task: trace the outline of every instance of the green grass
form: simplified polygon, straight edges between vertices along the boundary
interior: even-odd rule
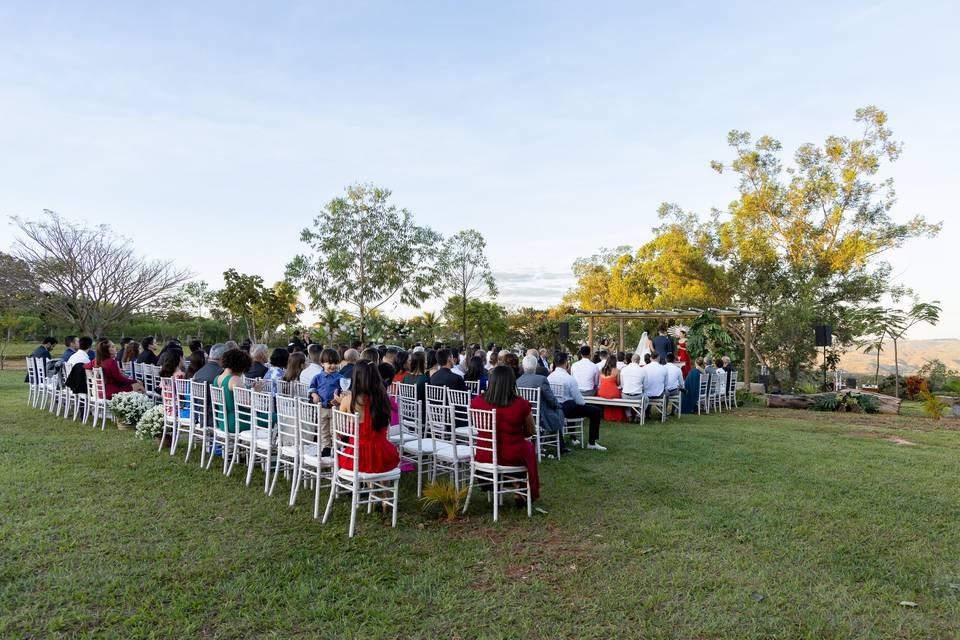
[[[960,485],[955,481],[960,445],[955,420],[937,427],[923,418],[821,415],[806,412],[757,410],[645,425],[603,425],[607,454],[579,451],[564,461],[542,463],[543,514],[530,519],[511,508],[496,526],[483,499],[472,506],[470,516],[447,526],[419,508],[411,479],[404,479],[398,529],[390,529],[380,516],[359,516],[358,538],[346,538],[348,510],[341,501],[327,526],[312,520],[307,495],[290,511],[285,504],[286,483],[270,499],[256,486],[244,487],[239,473],[229,478],[156,452],[156,444],[110,428],[104,433],[27,408],[20,375],[5,372],[0,380],[0,637],[305,637],[514,637],[518,638],[619,637],[747,638],[954,637],[960,621]],[[917,444],[897,445],[885,439],[893,434]],[[904,599],[919,604],[915,609],[898,606]]]

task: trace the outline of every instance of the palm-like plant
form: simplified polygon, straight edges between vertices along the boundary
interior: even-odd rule
[[[425,311],[419,317],[419,325],[426,336],[428,336],[429,342],[435,342],[437,333],[438,333],[442,325],[439,315],[435,312]]]
[[[345,314],[341,311],[335,308],[326,308],[321,312],[319,324],[324,327],[330,344],[334,344],[336,336],[338,331],[345,321]]]

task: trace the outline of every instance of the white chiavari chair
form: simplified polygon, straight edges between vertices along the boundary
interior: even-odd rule
[[[252,391],[239,385],[232,389],[234,404],[234,420],[233,449],[230,459],[230,464],[226,471],[229,476],[241,453],[245,456],[249,464],[252,457],[252,448],[250,444],[250,435],[242,436],[252,430],[253,420]],[[249,486],[249,479],[246,484]]]
[[[438,471],[448,473],[457,489],[460,488],[461,476],[465,471],[465,467],[469,464],[471,451],[469,443],[470,434],[468,427],[467,444],[459,444],[459,439],[456,433],[454,414],[452,406],[429,403],[427,407],[427,427],[433,442],[431,473],[431,481],[435,480]]]
[[[321,457],[322,452],[319,447],[321,418],[320,405],[301,398],[292,398],[298,405],[297,460],[288,505],[294,505],[301,485],[307,480],[313,482],[314,494],[313,518],[319,518],[320,494],[321,489],[332,484],[333,456]]]
[[[212,439],[206,465],[207,470],[211,467],[214,456],[219,452],[222,457],[223,464],[222,473],[228,475],[235,445],[235,419],[231,424],[229,411],[226,404],[225,393],[223,389],[211,383],[209,390],[213,422],[211,431]]]
[[[208,422],[208,383],[190,380],[190,403],[189,410],[190,430],[185,462],[188,462],[195,440],[199,440],[201,456],[199,465],[204,468],[208,447],[208,442],[212,435]]]
[[[269,393],[246,390],[250,393],[252,418],[250,430],[238,432],[238,442],[248,447],[248,466],[246,478],[246,483],[249,487],[257,460],[261,460],[265,476],[264,485],[264,492],[269,492],[271,469],[273,460],[276,437],[276,432],[273,411],[273,396]],[[235,399],[238,405],[239,400],[235,389]]]
[[[480,381],[465,381],[466,386],[469,393],[473,396],[479,395],[480,391]]]
[[[28,403],[31,407],[36,408],[39,397],[39,388],[36,364],[36,358],[27,356],[26,361],[28,381],[29,386],[28,391]]]
[[[421,405],[415,398],[400,396],[399,401],[400,431],[402,444],[400,448],[401,460],[416,466],[417,480],[417,493],[418,497],[422,496],[423,475],[431,472],[432,454],[434,446],[433,437],[423,437],[424,432],[421,417]]]
[[[538,461],[542,459],[543,452],[543,448],[547,446],[551,446],[556,448],[556,457],[560,460],[561,450],[561,431],[551,433],[544,429],[541,422],[541,401],[539,388],[533,388],[519,387],[518,390],[521,396],[529,402],[531,406],[531,412],[534,420],[535,432],[534,440],[536,448],[537,456]]]
[[[161,403],[163,407],[163,429],[160,440],[160,444],[158,448],[158,452],[162,450],[164,445],[164,441],[169,433],[171,438],[170,455],[174,455],[175,449],[172,443],[174,442],[178,428],[179,416],[176,388],[172,378],[160,378],[160,383]]]
[[[175,428],[173,434],[171,445],[171,455],[175,454],[181,434],[186,437],[189,450],[189,441],[191,433],[193,429],[191,413],[191,381],[186,378],[173,378],[175,394],[175,400],[177,409],[176,414]]]
[[[432,404],[447,405],[447,392],[448,388],[444,386],[439,386],[427,384],[425,386],[426,400],[428,405]]]
[[[734,370],[728,374],[729,380],[727,384],[726,401],[727,409],[730,410],[737,407],[736,389],[737,385],[738,371]]]
[[[564,415],[564,420],[563,437],[570,437],[574,445],[579,443],[582,448],[586,446],[586,439],[584,436],[584,418],[569,418]],[[551,389],[558,402],[562,404],[569,399],[566,395],[566,390],[563,384],[555,383],[551,383]]]
[[[285,477],[290,477],[296,482],[299,453],[298,451],[299,421],[298,399],[285,396],[275,396],[276,410],[276,465],[268,493],[272,497],[281,470]],[[294,496],[293,488],[291,488],[290,497]]]
[[[709,388],[710,376],[704,372],[700,374],[698,387],[697,410],[698,415],[702,413],[702,412],[709,413],[710,406],[709,399]]]
[[[93,405],[94,409],[93,422],[93,426],[96,426],[97,420],[100,420],[101,426],[101,430],[105,430],[106,420],[109,415],[105,390],[105,383],[101,367],[94,367],[92,370],[93,374],[92,378],[93,382]],[[90,401],[88,396],[88,403]]]
[[[357,471],[356,468],[362,466],[359,454],[362,449],[358,415],[345,413],[333,408],[334,470],[330,494],[322,522],[328,522],[333,503],[341,490],[351,495],[351,513],[349,531],[349,538],[354,536],[357,510],[360,505],[365,504],[369,507],[376,503],[392,507],[392,526],[396,528],[399,491],[400,467],[381,473],[368,473]],[[343,461],[349,461],[349,468],[341,468]]]
[[[525,497],[528,517],[532,517],[532,501],[530,492],[529,477],[526,466],[501,466],[498,461],[496,430],[496,416],[494,410],[470,409],[471,424],[474,428],[471,437],[472,457],[470,465],[470,479],[468,491],[464,506],[463,513],[467,512],[474,487],[479,483],[490,483],[492,491],[494,521],[498,521],[500,501],[503,495],[513,494]],[[477,458],[487,458],[490,462],[479,462]]]

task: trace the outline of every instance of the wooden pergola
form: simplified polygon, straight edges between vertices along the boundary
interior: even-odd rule
[[[581,310],[576,310],[574,316],[588,319],[588,343],[592,351],[594,347],[594,325],[596,319],[612,319],[619,320],[619,343],[621,350],[625,341],[624,334],[624,320],[692,320],[708,312],[718,317],[722,323],[730,319],[742,320],[744,324],[744,345],[743,380],[748,386],[751,379],[750,355],[752,343],[752,326],[754,319],[762,317],[760,313],[754,310],[735,308],[710,308],[706,309],[686,308],[687,309],[653,310],[622,310],[618,309],[597,311]]]

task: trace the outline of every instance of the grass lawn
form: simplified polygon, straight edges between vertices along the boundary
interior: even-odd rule
[[[960,445],[956,422],[910,417],[836,416],[786,410],[742,409],[732,415],[689,417],[663,425],[604,425],[605,454],[584,451],[542,465],[543,513],[531,519],[511,508],[496,526],[484,500],[475,503],[468,518],[447,526],[419,508],[411,478],[403,483],[398,529],[390,529],[380,516],[359,516],[358,538],[346,538],[348,510],[342,501],[326,527],[312,520],[307,495],[290,511],[282,494],[268,499],[257,486],[244,487],[239,472],[229,478],[157,452],[155,443],[136,440],[130,432],[98,431],[27,408],[21,372],[0,376],[0,637],[235,637],[254,636],[474,638],[637,637],[728,638],[769,637],[955,637],[960,625],[960,485],[956,480]],[[916,443],[895,445],[892,436]]]

